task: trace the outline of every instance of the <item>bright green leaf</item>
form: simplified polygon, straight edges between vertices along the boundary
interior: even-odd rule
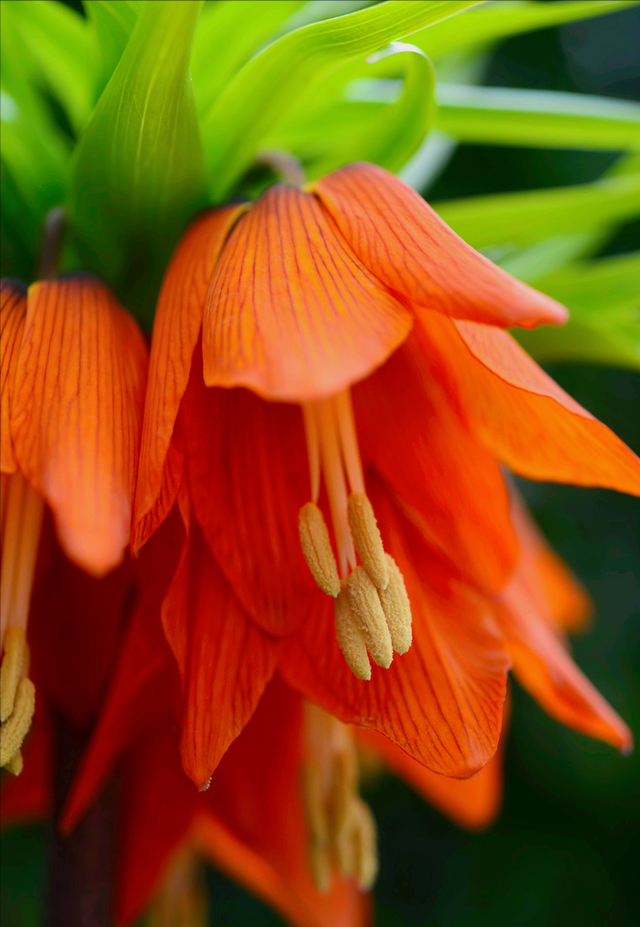
[[[640,214],[640,174],[612,177],[590,184],[552,189],[482,196],[432,204],[445,221],[463,238],[477,248],[503,244],[526,245],[551,237],[594,229],[611,222],[629,219]]]
[[[294,13],[305,5],[297,0],[244,0],[240,3],[235,0],[223,0],[205,8],[199,22],[194,41],[191,65],[196,102],[200,112],[207,112],[215,102],[221,92],[238,71],[262,45],[276,34],[280,26]]]
[[[144,10],[113,76],[101,98],[79,146],[73,170],[70,209],[75,244],[86,268],[99,272],[123,294],[131,307],[150,319],[153,310],[157,287],[170,252],[187,221],[205,201],[205,174],[196,111],[189,76],[189,60],[193,34],[201,3],[193,0],[153,0]]]
[[[300,98],[313,95],[321,81],[343,62],[369,54],[423,27],[476,4],[449,0],[393,0],[351,14],[308,26],[282,37],[249,62],[226,88],[213,107],[203,118],[202,126],[214,198],[218,202],[228,194],[240,175],[247,169],[266,136],[286,117]]]
[[[634,5],[630,0],[559,0],[555,2],[510,2],[506,0],[498,0],[493,3],[487,4],[454,21],[446,20],[427,30],[422,31],[412,37],[412,43],[418,45],[432,58],[473,47],[493,43],[508,36],[552,26],[579,19],[606,14]]]
[[[117,65],[144,6],[143,0],[84,0],[84,6],[95,31],[100,57],[100,68],[96,79],[95,96],[98,97],[106,85]]]
[[[438,128],[461,142],[532,146],[537,147],[583,148],[611,150],[640,149],[640,105],[629,101],[575,94],[513,89],[445,85],[439,84],[437,92],[438,104]]]

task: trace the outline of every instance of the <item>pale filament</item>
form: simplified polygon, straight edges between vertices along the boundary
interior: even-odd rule
[[[364,492],[364,483],[349,391],[345,391],[337,396],[305,403],[303,407],[307,439],[311,484],[311,500],[317,504],[319,495],[321,474],[324,479],[338,552],[338,559],[341,576],[345,579],[357,563],[356,556],[347,518],[347,506],[349,491]]]
[[[2,474],[2,550],[0,574],[0,606],[2,614],[2,641],[8,625],[14,625],[26,629],[30,599],[43,514],[43,500],[29,485],[18,471],[13,474]]]

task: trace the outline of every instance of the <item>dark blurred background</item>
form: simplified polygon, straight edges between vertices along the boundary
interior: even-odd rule
[[[400,781],[388,776],[365,792],[379,825],[381,871],[375,891],[378,927],[559,927],[578,922],[584,927],[631,927],[639,922],[640,757],[622,758],[611,748],[570,731],[547,717],[527,695],[513,685],[513,716],[507,748],[504,810],[497,824],[484,834],[468,835],[449,823]],[[589,634],[573,639],[576,662],[636,733],[640,726],[640,501],[611,492],[543,484],[520,484],[545,535],[583,581],[596,603],[597,622]],[[493,85],[586,92],[640,100],[640,6],[608,15],[506,40],[492,56],[487,83]],[[432,192],[433,199],[588,182],[597,178],[617,156],[595,152],[460,146]],[[560,384],[593,413],[613,428],[636,452],[640,452],[640,375],[600,367],[560,365],[548,369]],[[2,841],[2,927],[35,927],[39,922],[44,866],[44,828],[29,828],[7,834]],[[207,874],[215,927],[275,927],[284,923],[266,907],[211,869]],[[631,223],[615,235],[602,251],[611,254],[640,249],[640,223]]]

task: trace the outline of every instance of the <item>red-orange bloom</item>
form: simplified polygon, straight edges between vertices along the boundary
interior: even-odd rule
[[[193,225],[178,248],[164,282],[155,324],[135,508],[133,547],[139,550],[178,500],[190,540],[183,563],[163,606],[163,624],[182,676],[184,697],[182,752],[184,767],[199,786],[205,784],[227,747],[247,722],[276,666],[290,685],[340,719],[378,730],[436,773],[471,776],[493,756],[499,738],[507,672],[516,634],[497,619],[492,596],[508,587],[520,555],[501,463],[528,477],[606,486],[640,494],[640,462],[629,450],[541,371],[500,326],[563,320],[563,308],[501,271],[462,242],[418,196],[380,168],[352,164],[303,191],[278,184],[253,205],[207,213]]]
[[[36,693],[28,674],[29,655],[26,643],[27,620],[45,502],[51,509],[60,543],[70,560],[94,576],[101,577],[120,563],[128,546],[147,368],[147,349],[138,327],[99,280],[84,274],[36,283],[28,289],[17,281],[1,281],[2,380],[1,403],[2,419],[1,458],[2,482],[2,571],[0,580],[2,607],[2,764],[19,773],[21,766],[20,748],[33,714]],[[55,662],[59,647],[49,652]],[[117,626],[118,614],[109,619]]]

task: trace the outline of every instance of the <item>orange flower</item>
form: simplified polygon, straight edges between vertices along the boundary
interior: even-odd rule
[[[45,502],[53,514],[59,540],[68,558],[94,576],[101,577],[122,561],[129,541],[132,499],[137,464],[148,351],[138,327],[97,279],[83,274],[64,278],[37,282],[28,289],[21,283],[4,279],[1,284],[2,376],[2,440],[1,444],[2,506],[2,764],[17,774],[22,766],[20,748],[34,712],[35,690],[29,674],[29,652],[26,642],[27,621]],[[65,640],[60,636],[61,644],[48,652],[54,663]],[[73,678],[61,681],[73,687]],[[117,626],[118,615],[109,618]]]
[[[508,664],[504,638],[487,597],[506,587],[519,559],[501,461],[524,476],[606,486],[640,494],[640,462],[624,445],[550,380],[499,326],[563,320],[563,308],[510,277],[465,245],[418,196],[378,167],[354,164],[316,183],[307,192],[278,184],[251,207],[231,207],[202,216],[186,234],[167,273],[156,316],[135,508],[133,546],[138,551],[178,500],[190,537],[188,552],[163,608],[163,624],[182,676],[185,698],[182,747],[184,769],[202,787],[250,715],[277,665],[289,684],[341,720],[377,729],[435,772],[466,778],[484,766],[498,743]],[[331,513],[333,545],[323,512]]]

